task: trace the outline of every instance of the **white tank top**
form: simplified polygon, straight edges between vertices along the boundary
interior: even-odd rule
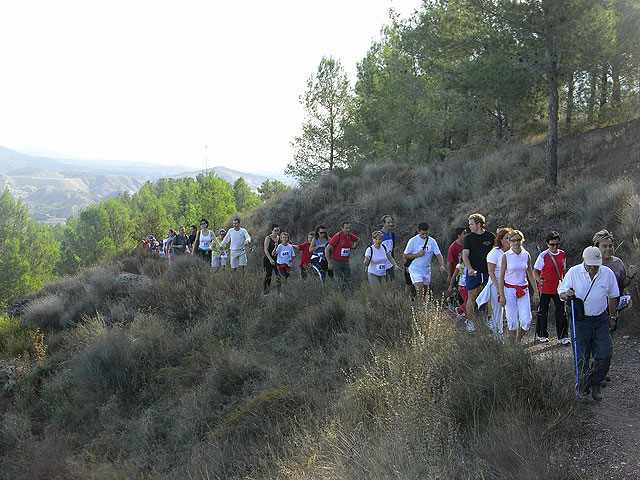
[[[528,252],[523,248],[520,254],[515,254],[512,249],[508,250],[504,255],[507,262],[507,267],[505,273],[505,283],[517,286],[527,286],[527,278],[526,278],[529,256]]]
[[[378,276],[384,276],[387,270],[386,265],[388,261],[385,248],[381,245],[379,249],[373,246],[367,247],[365,252],[365,256],[371,255],[371,259],[368,267],[367,272]]]
[[[209,234],[205,236],[201,231],[200,236],[200,238],[199,249],[204,250],[210,250],[211,248],[210,243],[211,245],[211,232],[209,229]]]

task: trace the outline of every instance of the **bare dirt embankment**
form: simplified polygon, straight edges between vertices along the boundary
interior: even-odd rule
[[[576,434],[574,442],[569,449],[569,462],[577,478],[598,479],[634,480],[640,478],[640,456],[638,452],[640,444],[640,407],[638,403],[640,388],[640,343],[636,338],[625,335],[614,338],[614,355],[609,375],[612,381],[602,390],[604,398],[602,402],[596,402],[590,399],[585,402],[585,415],[583,421],[576,425]]]
[[[609,374],[611,380],[602,391],[604,399],[600,402],[594,401],[590,396],[582,398],[573,432],[566,444],[566,462],[569,478],[576,479],[599,479],[631,480],[640,479],[640,456],[637,449],[640,444],[640,410],[638,402],[638,392],[640,392],[640,341],[637,336],[626,333],[624,324],[614,338],[614,353]],[[567,372],[572,370],[574,362],[571,347],[563,346],[553,339],[548,343],[540,344],[530,331],[525,349],[538,359],[543,369],[547,359],[553,359],[559,361],[566,366]],[[568,372],[566,381],[573,381],[573,377]],[[632,320],[625,318],[628,326]]]

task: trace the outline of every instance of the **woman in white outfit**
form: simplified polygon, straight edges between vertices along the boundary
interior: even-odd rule
[[[365,258],[363,263],[367,266],[368,280],[371,285],[379,284],[386,278],[387,262],[390,262],[397,271],[398,266],[391,254],[383,243],[384,235],[383,231],[374,231],[372,235],[373,244],[365,249]]]
[[[508,234],[510,248],[502,258],[499,284],[500,298],[500,304],[505,307],[508,327],[512,341],[516,340],[520,343],[524,335],[529,328],[532,319],[530,299],[528,288],[529,282],[534,292],[534,304],[540,303],[536,281],[533,274],[530,256],[528,252],[522,248],[524,237],[521,231],[515,230]]]
[[[503,256],[509,250],[510,246],[508,234],[513,231],[511,228],[503,227],[496,236],[494,247],[487,256],[487,260],[488,272],[492,283],[485,288],[490,288],[490,303],[492,311],[491,322],[490,326],[496,339],[501,340],[503,332],[503,308],[499,301],[499,292],[498,288]]]

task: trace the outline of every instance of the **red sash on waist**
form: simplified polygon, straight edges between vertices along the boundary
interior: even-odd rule
[[[516,289],[516,298],[520,298],[524,296],[528,291],[528,285],[520,286],[508,284],[505,281],[504,286],[508,288],[512,288]]]

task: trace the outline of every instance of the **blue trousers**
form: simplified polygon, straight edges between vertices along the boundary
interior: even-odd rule
[[[576,354],[576,359],[579,376],[579,384],[582,389],[586,388],[592,385],[599,385],[604,379],[608,372],[613,351],[612,346],[611,338],[609,334],[609,318],[607,310],[598,316],[586,316],[584,320],[575,322],[575,344],[574,354]],[[572,329],[574,322],[572,322]]]

